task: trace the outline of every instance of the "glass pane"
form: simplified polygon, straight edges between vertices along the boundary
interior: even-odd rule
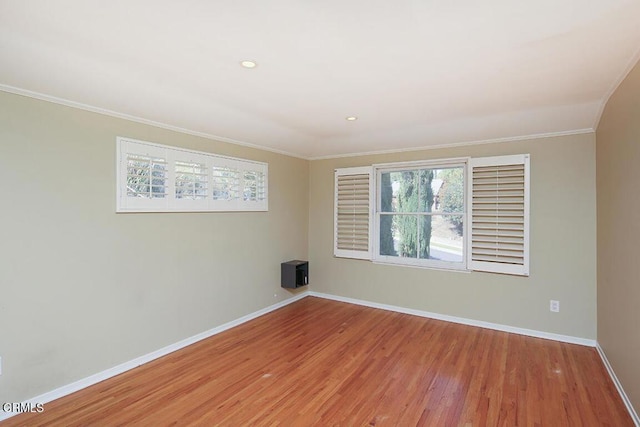
[[[256,171],[244,171],[244,184],[243,199],[246,201],[253,201],[264,200],[264,173]]]
[[[208,179],[205,164],[177,161],[175,165],[175,195],[176,199],[205,199],[207,196],[207,183]]]
[[[454,168],[426,169],[387,172],[381,173],[380,206],[380,212],[431,212],[464,213],[464,172],[462,166]]]
[[[432,212],[459,213],[464,213],[464,171],[462,167],[451,168],[439,169],[434,170],[434,177],[430,185],[433,196]]]
[[[421,245],[420,258],[438,260],[450,262],[463,262],[463,215],[432,215],[421,217],[420,243]]]
[[[245,201],[250,200],[256,200],[256,196],[257,190],[255,173],[251,172],[244,172],[244,185],[243,198]]]
[[[380,215],[380,255],[391,256],[397,256],[399,244],[396,229],[393,224],[394,220],[394,215]]]
[[[409,258],[429,259],[450,262],[463,262],[463,215],[422,215],[382,214],[380,218],[380,255]]]
[[[213,200],[233,200],[239,197],[240,170],[222,167],[214,167],[213,172]]]
[[[163,160],[144,156],[129,156],[127,163],[127,195],[130,197],[161,198],[165,197],[166,165]]]
[[[418,217],[414,215],[406,215],[396,214],[394,215],[381,215],[380,224],[380,255],[416,258],[417,254]]]
[[[155,185],[151,187],[151,197],[156,198],[164,198],[165,196],[165,189],[164,182],[162,182],[162,185],[158,185],[158,186]],[[154,182],[156,182],[155,179]]]
[[[417,196],[418,192],[417,175],[416,171],[402,171],[398,172],[386,172],[381,174],[381,188],[380,192],[381,202],[381,212],[416,212],[417,208]]]
[[[417,194],[417,198],[418,212],[431,212],[434,201],[434,191],[432,187],[433,186],[434,176],[437,171],[429,169],[423,169],[418,171],[418,186],[419,190]]]

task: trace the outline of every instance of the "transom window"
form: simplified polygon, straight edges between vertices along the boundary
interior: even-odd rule
[[[222,156],[125,138],[117,138],[118,171],[117,176],[117,212],[153,212],[230,211],[268,211],[268,167],[266,163]]]

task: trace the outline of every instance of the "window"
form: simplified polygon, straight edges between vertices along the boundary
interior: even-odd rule
[[[376,198],[375,221],[376,229],[374,259],[376,261],[420,266],[461,269],[465,268],[464,247],[464,224],[465,204],[464,179],[466,162],[438,163],[425,162],[421,164],[380,166],[376,166]]]
[[[377,262],[424,267],[484,271],[528,276],[529,248],[529,155],[486,157],[374,165],[370,167],[339,169],[335,170],[335,201],[334,256],[367,259]]]
[[[117,212],[217,211],[268,211],[268,165],[264,163],[215,155],[124,138],[117,138],[118,171],[117,176]]]

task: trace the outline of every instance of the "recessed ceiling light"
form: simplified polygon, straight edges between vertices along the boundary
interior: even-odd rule
[[[350,121],[356,121],[358,118],[355,116],[349,116],[345,118],[347,119],[345,120]]]
[[[244,60],[240,62],[240,63],[242,67],[252,69],[250,68],[255,68],[257,65],[257,63],[253,61],[248,60]]]

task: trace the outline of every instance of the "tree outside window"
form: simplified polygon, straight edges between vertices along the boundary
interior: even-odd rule
[[[379,255],[388,257],[411,258],[418,260],[440,260],[450,262],[462,262],[463,252],[464,173],[462,167],[436,169],[425,168],[395,171],[383,171],[380,175],[380,205],[379,224],[380,240]]]

